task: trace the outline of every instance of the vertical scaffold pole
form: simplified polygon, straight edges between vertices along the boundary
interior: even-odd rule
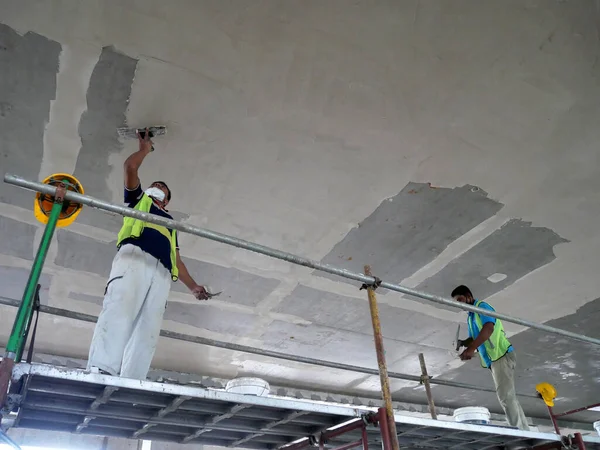
[[[380,379],[382,392],[386,413],[392,450],[399,450],[399,446],[393,409],[390,386],[386,362],[381,325],[375,291],[376,286],[367,286],[367,290],[374,335],[375,346],[376,350]],[[365,275],[372,276],[371,271],[369,266],[365,266],[364,271]]]
[[[65,190],[63,185],[62,190],[59,186],[39,247],[33,263],[22,299],[21,303],[18,309],[11,333],[6,348],[6,352],[0,366],[0,410],[4,407],[14,364],[19,361],[26,343],[26,336],[33,313],[33,307],[38,283],[55,229],[60,217]]]
[[[577,446],[578,450],[586,450],[586,447],[582,437],[581,433],[575,433],[574,435],[574,439],[575,443]]]
[[[437,420],[437,414],[436,414],[434,402],[431,390],[430,382],[427,370],[423,353],[419,353],[418,357],[419,357],[422,375],[422,382],[425,387],[427,397],[429,409],[432,419]]]

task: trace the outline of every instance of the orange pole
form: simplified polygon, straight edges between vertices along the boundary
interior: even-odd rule
[[[374,286],[367,286],[367,290],[371,315],[379,372],[383,398],[388,422],[389,434],[391,442],[392,450],[399,450],[399,445],[392,403],[391,391],[386,362],[381,325]],[[372,276],[369,265],[364,266],[364,275]]]

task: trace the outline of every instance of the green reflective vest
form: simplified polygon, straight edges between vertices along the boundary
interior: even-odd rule
[[[499,359],[505,355],[511,345],[506,337],[501,320],[500,319],[496,319],[493,332],[489,339],[483,344],[489,358],[493,362]],[[474,324],[469,314],[468,325],[470,330],[478,332],[472,334],[474,338],[478,336],[483,326],[479,313],[473,313]],[[484,368],[489,368],[482,353],[479,352],[481,363]],[[483,302],[477,300],[473,306],[477,307]]]
[[[154,229],[158,231],[170,240],[171,248],[171,273],[173,281],[177,281],[178,275],[176,245],[176,230],[169,231],[166,227],[141,221],[141,220],[129,217],[123,217],[123,225],[118,234],[117,245],[118,248],[123,240],[131,237],[136,238],[140,237],[145,227]],[[149,213],[153,202],[151,198],[144,193],[139,201],[133,208],[142,212]]]

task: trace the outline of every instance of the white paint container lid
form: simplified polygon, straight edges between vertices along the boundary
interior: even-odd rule
[[[593,423],[593,426],[599,436],[600,436],[600,421],[597,421]]]
[[[227,383],[225,390],[229,393],[260,396],[267,396],[270,392],[270,387],[267,381],[259,378],[244,377],[231,380]]]
[[[462,407],[464,408],[459,408],[454,411],[453,417],[456,422],[465,423],[488,424],[490,419],[490,413],[488,409],[484,407]]]

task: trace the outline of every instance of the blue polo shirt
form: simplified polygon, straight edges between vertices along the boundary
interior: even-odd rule
[[[468,316],[468,320],[469,336],[474,339],[478,336],[479,332],[477,331],[475,319],[474,317],[475,313],[469,311]],[[491,367],[492,361],[489,356],[486,349],[484,343],[478,347],[478,351],[482,358],[488,368]],[[491,323],[496,324],[496,318],[480,314],[480,318],[483,326],[487,323]],[[477,307],[491,311],[495,311],[493,307],[485,302],[481,302]],[[507,353],[514,351],[512,345],[508,348]],[[470,325],[472,322],[474,330]]]
[[[121,246],[128,244],[136,245],[145,252],[151,255],[161,262],[168,271],[171,271],[172,266],[171,261],[171,244],[169,239],[158,231],[154,229],[145,227],[142,232],[139,238],[135,238],[131,237],[123,240]],[[124,201],[131,208],[135,207],[142,197],[143,191],[140,184],[135,190],[129,190],[125,187],[124,194]],[[149,213],[170,219],[173,219],[171,215],[157,206],[153,201]],[[176,235],[177,245],[179,249],[178,238]],[[170,228],[168,232],[173,232]]]

